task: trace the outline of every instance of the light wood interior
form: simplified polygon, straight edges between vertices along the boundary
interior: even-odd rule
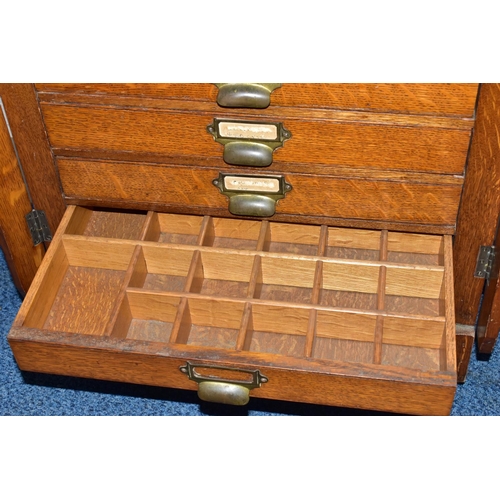
[[[320,241],[321,231],[321,227],[317,226],[313,226],[279,223],[270,223],[266,232],[266,238],[264,246],[264,251],[283,253],[292,253],[302,255],[318,255],[318,248]]]
[[[137,240],[141,238],[141,233],[146,217],[146,213],[135,213],[118,211],[112,212],[104,210],[93,210],[80,207],[76,207],[74,215],[67,228],[66,234],[82,235],[91,237],[95,236],[103,238],[115,238],[122,239]]]
[[[92,335],[103,335],[110,316],[114,308],[119,290],[133,253],[134,246],[112,243],[107,244],[84,237],[76,240],[70,238],[60,241],[34,302],[24,322],[26,326],[54,331],[64,331]]]
[[[449,249],[445,252],[444,237],[365,230],[286,224],[270,222],[153,213],[139,214],[96,211],[77,207],[63,232],[53,258],[24,322],[25,326],[49,330],[91,335],[272,354],[294,357],[400,367],[422,371],[443,372],[451,362],[449,354],[450,318],[446,311],[450,300],[445,262],[452,257]]]

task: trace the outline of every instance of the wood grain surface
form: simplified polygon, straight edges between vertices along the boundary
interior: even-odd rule
[[[441,347],[442,361],[446,366],[447,371],[455,373],[457,368],[456,333],[455,327],[456,319],[455,305],[454,286],[453,244],[451,236],[443,236],[444,264],[444,278],[440,298],[445,303],[445,334],[443,338],[443,342]]]
[[[179,368],[187,361],[245,369],[259,369],[270,380],[260,388],[252,390],[251,395],[257,397],[385,411],[408,414],[427,415],[446,415],[450,412],[455,392],[454,377],[430,373],[410,381],[416,370],[383,366],[375,368],[370,364],[323,361],[319,359],[301,361],[296,358],[281,356],[280,367],[276,367],[276,355],[264,353],[258,354],[258,361],[248,353],[229,350],[211,349],[186,345],[179,346],[132,340],[115,339],[15,328],[10,332],[9,341],[19,366],[23,370],[116,381],[197,390],[197,385],[180,372]]]
[[[22,369],[192,389],[197,389],[178,369],[185,359],[266,370],[271,382],[252,392],[253,396],[417,414],[449,414],[456,384],[451,259],[451,239],[431,238],[428,248],[420,237],[386,233],[381,251],[380,234],[369,227],[453,233],[458,212],[477,85],[355,86],[337,92],[334,85],[286,86],[274,93],[270,110],[256,112],[222,111],[220,116],[275,117],[284,109],[284,123],[293,135],[276,153],[272,168],[260,173],[283,173],[294,189],[278,204],[278,213],[272,222],[238,221],[227,212],[227,199],[211,184],[221,171],[246,172],[223,164],[220,145],[204,130],[213,117],[215,86],[133,86],[123,84],[114,87],[47,85],[37,86],[50,143],[55,154],[66,202],[200,214],[183,228],[182,217],[139,214],[110,215],[74,210],[74,223],[67,219],[68,233],[59,240],[36,286],[51,284],[55,290],[44,297],[42,289],[31,293],[8,339]],[[325,228],[275,225],[277,221],[309,223],[312,219],[331,224],[338,220],[364,228],[350,236]],[[314,93],[326,96],[318,108],[312,98]],[[173,277],[182,281],[172,288],[169,280]],[[342,256],[359,261],[340,262]],[[278,260],[272,252],[284,253]]]
[[[259,368],[274,382],[253,392],[254,396],[417,414],[445,414],[450,411],[454,390],[453,368],[443,359],[450,359],[449,317],[426,315],[425,308],[395,315],[387,312],[378,297],[387,284],[380,281],[380,262],[358,261],[359,270],[348,260],[344,264],[360,285],[374,291],[375,305],[371,311],[356,309],[361,305],[354,296],[337,310],[320,303],[321,290],[332,286],[332,272],[344,261],[322,255],[330,244],[362,246],[359,231],[337,233],[320,227],[319,234],[306,226],[297,226],[286,237],[286,231],[273,230],[281,241],[316,241],[319,255],[283,254],[281,259],[264,249],[265,235],[270,233],[268,222],[250,223],[258,251],[203,246],[209,228],[218,226],[228,239],[239,239],[248,233],[248,224],[222,224],[207,217],[185,217],[197,237],[198,248],[155,242],[108,238],[110,228],[119,227],[120,219],[100,215],[101,224],[95,225],[91,236],[82,235],[93,216],[84,209],[71,206],[49,252],[50,261],[43,262],[36,289],[30,291],[8,340],[22,369],[192,389],[197,389],[177,370],[185,358],[210,364]],[[270,282],[281,283],[287,266],[280,261],[290,261],[297,272],[293,282],[284,280],[294,302],[306,283],[309,295],[302,303],[257,299],[251,290]],[[450,275],[446,287],[418,287],[417,272],[436,272],[439,266],[422,266],[384,261],[383,269],[413,271],[402,290],[418,301],[420,295],[436,295],[438,288],[448,300]],[[144,289],[149,274],[163,275],[171,272],[187,277],[183,293]],[[385,260],[390,240],[397,250],[410,250],[412,237],[379,232],[380,257]],[[436,236],[429,236],[430,249],[426,251],[423,236],[415,240],[417,252],[443,252],[449,268],[450,238],[441,246]],[[248,284],[248,293],[224,298],[231,276],[240,278],[240,285]],[[144,239],[159,222],[150,212],[138,225]],[[383,317],[379,365],[373,364],[378,319]],[[323,394],[328,387],[347,389],[346,394]],[[171,220],[174,232],[182,225],[182,216],[178,215]],[[375,270],[374,278],[362,285],[369,269]],[[346,293],[352,286],[344,282],[339,292]],[[369,237],[365,246],[374,247]],[[395,395],[405,393],[404,401]]]
[[[62,195],[60,183],[54,166],[54,162],[39,107],[36,93],[32,84],[0,84],[0,94],[3,100],[19,155],[34,204],[36,209],[45,211],[49,226],[54,234],[64,213],[66,207]]]
[[[40,265],[46,249],[43,244],[34,246],[25,218],[32,208],[30,201],[11,141],[5,121],[2,113],[0,113],[0,170],[1,174],[0,191],[1,206],[0,215],[0,238],[1,246],[17,289],[24,295],[27,291]]]
[[[475,324],[485,280],[474,277],[477,256],[481,245],[492,245],[495,237],[500,210],[500,169],[497,161],[500,156],[500,84],[482,84],[478,104],[475,130],[470,151],[466,177],[454,244],[455,291],[456,319],[457,323],[468,325]]]
[[[400,182],[389,180],[289,174],[284,178],[293,186],[293,190],[277,204],[277,215],[295,216],[295,221],[307,215],[350,220],[357,219],[365,224],[370,221],[395,223],[399,221],[401,230],[404,223],[419,225],[440,226],[439,232],[443,233],[453,231],[460,201],[461,186],[452,184],[431,184]],[[163,211],[184,212],[188,210],[202,212],[214,208],[229,217],[228,201],[211,182],[220,175],[218,170],[172,166],[159,166],[137,163],[122,163],[68,159],[58,159],[58,166],[65,194],[74,203],[92,199],[99,205],[133,206],[143,208],[161,207]],[[243,170],[235,168],[235,173]]]
[[[49,330],[63,330],[69,332],[93,335],[102,335],[108,322],[125,274],[121,271],[74,267],[69,267],[61,284],[43,328]]]
[[[108,238],[139,239],[140,237],[142,226],[146,217],[146,214],[141,214],[93,211],[82,234],[86,236],[98,236]]]
[[[466,325],[456,324],[456,342],[457,364],[457,383],[463,383],[466,381],[469,364],[473,346],[475,342],[475,325]]]
[[[337,84],[303,83],[299,84],[285,83],[271,94],[271,106],[288,107],[311,107],[341,109],[357,109],[375,111],[472,117],[478,88],[477,84]],[[40,93],[53,93],[93,95],[104,96],[109,95],[147,97],[166,99],[180,99],[192,101],[215,101],[218,90],[213,84],[35,84]]]
[[[350,167],[455,174],[463,174],[470,137],[470,130],[446,128],[441,129],[422,126],[401,126],[358,123],[354,120],[340,122],[326,119],[315,121],[303,119],[282,120],[284,125],[293,135],[274,155],[274,162],[303,164],[303,170],[307,169],[306,165],[341,165]],[[205,130],[213,119],[204,114],[142,109],[82,107],[42,103],[42,110],[50,142],[57,155],[78,156],[85,151],[96,159],[108,159],[113,152],[125,152],[130,161],[139,160],[141,154],[157,154],[160,161],[171,161],[179,157],[186,157],[192,166],[207,158],[217,159],[221,168],[225,165],[222,159],[223,147]]]
[[[23,301],[14,322],[15,325],[21,325],[26,322],[27,326],[34,326],[40,328],[43,324],[48,310],[57,291],[68,264],[64,247],[62,243],[62,238],[68,225],[70,225],[74,214],[78,207],[69,206],[63,216],[61,223],[33,280],[32,284]],[[34,317],[33,321],[29,320],[30,316]]]

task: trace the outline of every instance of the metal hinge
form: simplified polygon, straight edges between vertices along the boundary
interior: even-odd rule
[[[49,242],[52,240],[52,236],[46,217],[45,212],[41,210],[37,210],[33,209],[32,211],[28,213],[25,217],[32,237],[33,242],[35,246],[43,242]]]
[[[481,246],[479,252],[475,271],[474,276],[480,278],[489,279],[491,274],[492,269],[495,257],[495,246]]]

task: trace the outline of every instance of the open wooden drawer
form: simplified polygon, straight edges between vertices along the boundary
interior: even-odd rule
[[[249,396],[413,414],[449,414],[454,396],[456,383],[451,237],[329,227],[186,215],[111,212],[71,206],[67,211],[10,332],[9,341],[20,368],[24,370],[194,390],[205,400],[244,405]]]

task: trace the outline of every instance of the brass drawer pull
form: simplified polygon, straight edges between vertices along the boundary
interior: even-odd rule
[[[241,165],[259,167],[266,167],[272,164],[273,158],[273,149],[265,144],[262,144],[250,142],[231,142],[225,145],[223,157],[225,162],[231,165]]]
[[[284,197],[293,188],[290,184],[286,182],[283,176],[267,176],[233,175],[220,173],[218,178],[212,181],[215,186],[219,188],[220,192],[229,198],[229,204],[228,209],[230,213],[234,215],[260,217],[270,217],[275,214],[277,201]]]
[[[283,143],[291,137],[291,133],[284,127],[282,123],[269,123],[251,122],[231,121],[215,119],[212,123],[207,126],[207,130],[214,138],[214,140],[224,146],[223,158],[225,162],[231,165],[235,165],[257,167],[266,167],[272,164],[274,150],[283,146]]]
[[[186,365],[179,368],[181,372],[187,374],[188,378],[193,381],[198,383],[198,395],[203,401],[243,406],[249,402],[249,394],[251,389],[260,387],[262,383],[266,383],[269,379],[261,374],[259,370],[245,370],[233,368],[212,366],[208,365],[196,365],[186,362]],[[230,372],[236,376],[232,379],[222,378],[210,374],[210,371],[222,371]],[[209,372],[204,374],[199,372],[201,371],[205,372]]]
[[[217,83],[215,84],[219,89],[217,100],[217,104],[222,107],[241,108],[249,108],[262,109],[270,106],[270,99],[272,91],[282,86],[280,83]]]

